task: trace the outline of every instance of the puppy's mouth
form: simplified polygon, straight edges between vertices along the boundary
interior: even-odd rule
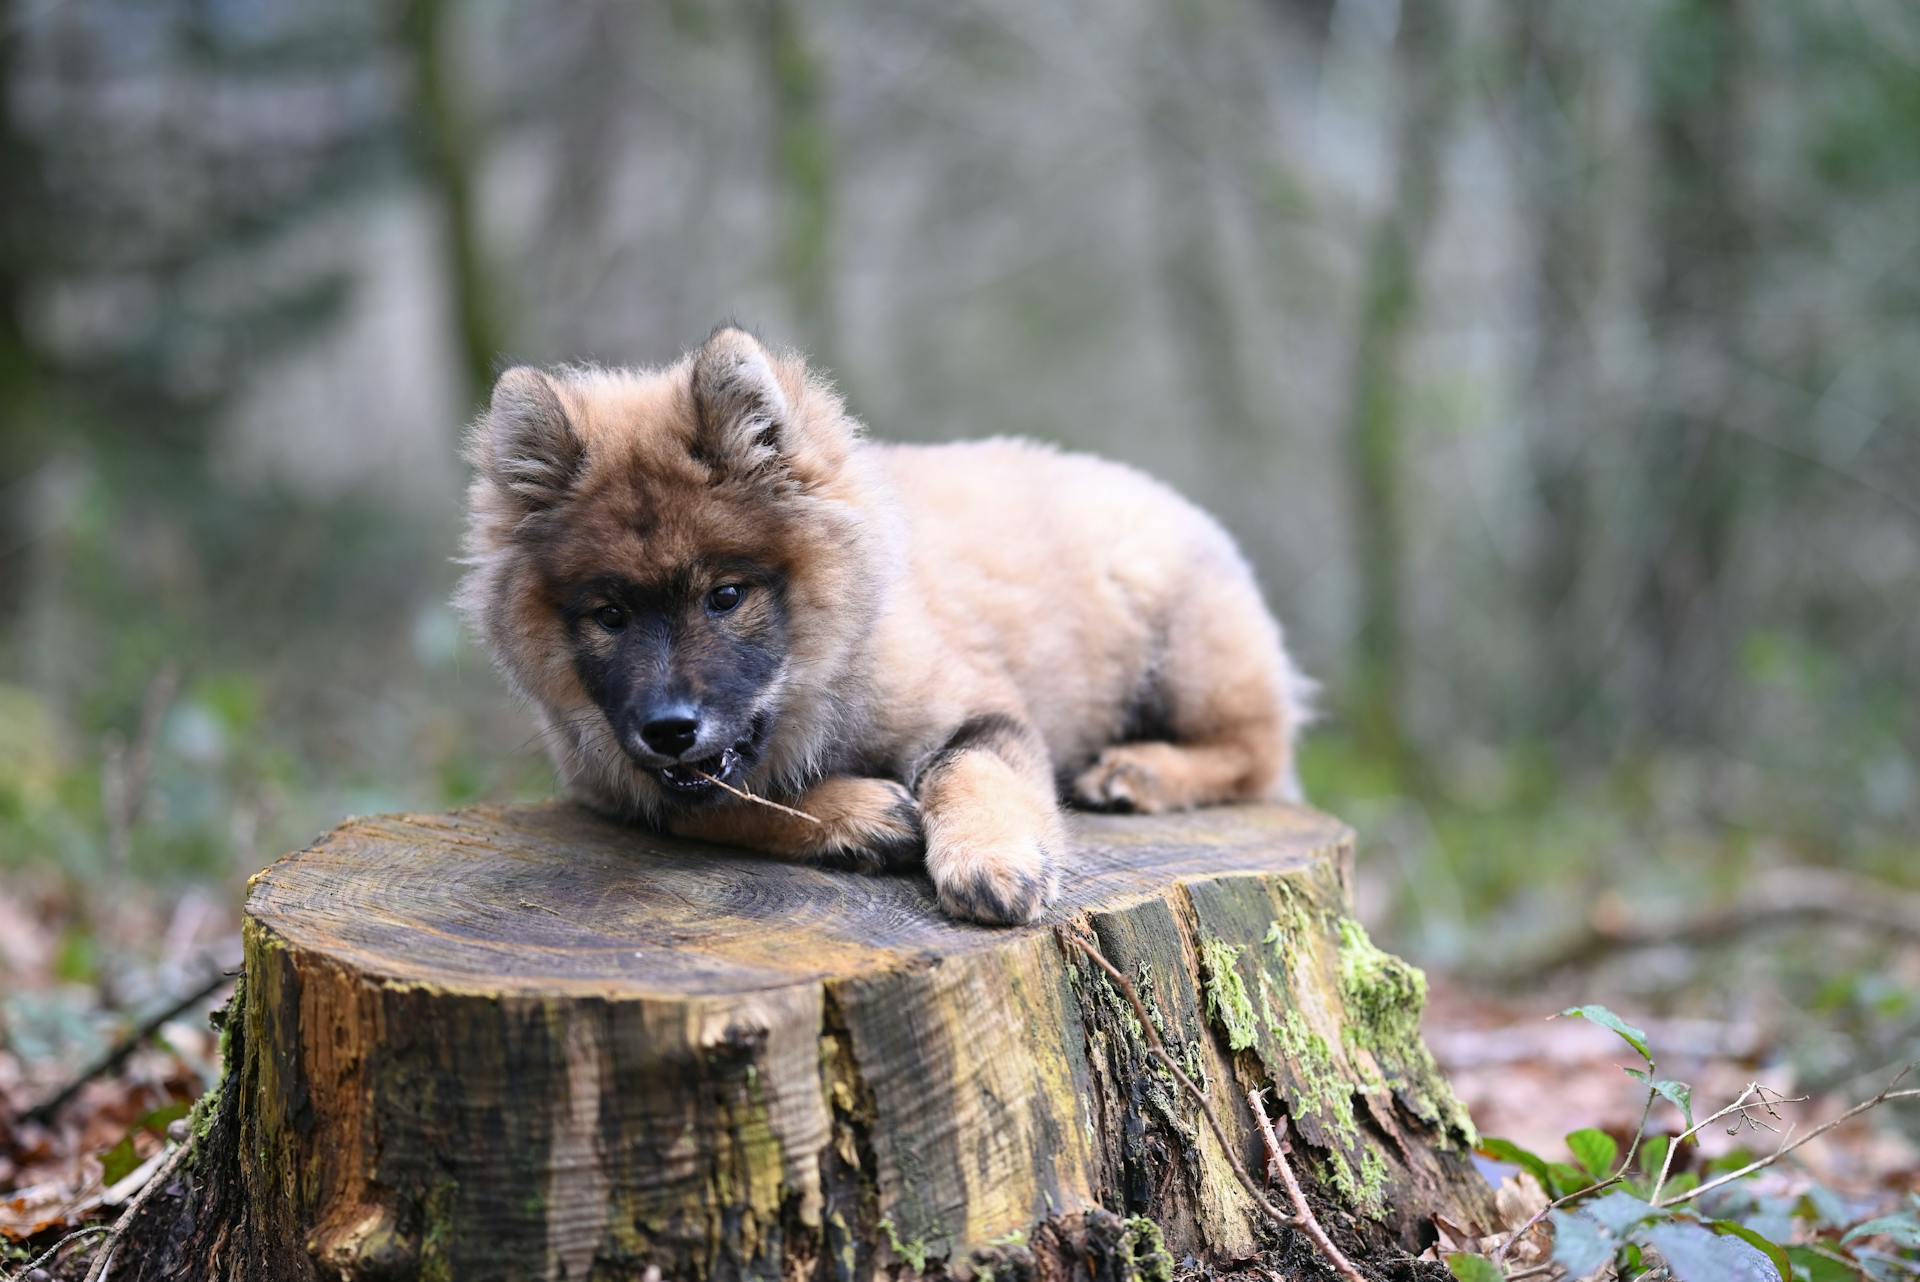
[[[719,792],[721,783],[737,785],[738,777],[745,775],[759,759],[769,722],[766,714],[756,717],[746,734],[730,746],[705,758],[674,763],[663,767],[645,767],[650,774],[672,793],[687,799],[707,797]]]

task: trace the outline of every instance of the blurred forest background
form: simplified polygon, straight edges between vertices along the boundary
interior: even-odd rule
[[[1134,461],[1216,510],[1245,543],[1326,705],[1304,759],[1311,794],[1362,832],[1363,906],[1384,940],[1442,972],[1546,981],[1520,962],[1557,939],[1732,903],[1769,870],[1831,869],[1876,888],[1920,885],[1920,9],[1905,0],[1174,0],[1152,5],[755,0],[634,4],[427,0],[0,0],[0,1030],[33,1081],[47,1081],[222,952],[246,875],[349,814],[553,794],[547,762],[452,613],[463,426],[506,361],[665,362],[729,316],[826,364],[876,435],[917,440],[1021,432]],[[1773,935],[1762,950],[1638,949],[1579,981],[1623,1009],[1670,1009],[1723,1030],[1773,1015],[1805,1078],[1874,1071],[1920,1045],[1920,965],[1869,929],[1830,924]]]

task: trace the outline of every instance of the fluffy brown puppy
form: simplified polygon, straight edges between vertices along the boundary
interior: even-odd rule
[[[745,331],[723,327],[696,351],[664,370],[509,369],[470,436],[468,566],[457,601],[514,687],[536,707],[558,769],[585,802],[681,834],[808,860],[879,869],[921,857],[949,914],[988,923],[1029,922],[1046,909],[1072,856],[1059,802],[1151,812],[1222,802],[1297,796],[1292,751],[1308,691],[1238,549],[1216,522],[1160,484],[1117,464],[1008,438],[931,447],[869,444],[835,392],[796,355],[771,353]],[[705,776],[787,803],[818,824],[735,798]]]

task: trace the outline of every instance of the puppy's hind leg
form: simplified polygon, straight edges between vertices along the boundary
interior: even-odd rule
[[[1305,699],[1311,685],[1291,666],[1278,625],[1267,611],[1248,574],[1244,586],[1229,584],[1226,600],[1203,607],[1194,603],[1176,611],[1157,674],[1157,694],[1164,711],[1167,740],[1124,743],[1106,748],[1072,785],[1073,800],[1087,808],[1155,813],[1226,802],[1301,799],[1292,750],[1296,733],[1306,717]]]

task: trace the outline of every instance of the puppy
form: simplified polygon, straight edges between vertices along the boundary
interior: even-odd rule
[[[1090,808],[1158,812],[1214,803],[1298,798],[1293,751],[1311,685],[1296,671],[1245,560],[1219,524],[1159,483],[1118,464],[1009,438],[928,447],[870,443],[825,378],[736,328],[725,328],[664,370],[509,369],[466,443],[473,470],[459,605],[513,687],[535,707],[556,764],[577,797],[600,809],[674,833],[803,860],[870,870],[923,860],[946,912],[994,925],[1029,922],[1045,911],[1073,857],[1061,797]],[[740,799],[723,784],[777,801],[816,822]]]

